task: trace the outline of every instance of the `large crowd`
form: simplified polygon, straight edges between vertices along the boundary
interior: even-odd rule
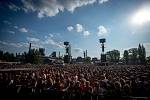
[[[49,96],[54,98],[58,100],[58,99],[65,100],[96,100],[109,98],[114,97],[122,98],[122,99],[126,98],[137,97],[144,97],[149,98],[150,96],[150,66],[148,65],[118,65],[100,66],[84,64],[69,64],[67,65],[62,66],[44,65],[34,65],[33,64],[34,68],[38,67],[35,71],[35,69],[26,70],[0,71],[0,90],[1,94],[15,95],[28,96]],[[14,65],[17,66],[26,67],[27,65]],[[28,68],[30,67],[33,65],[28,65]]]

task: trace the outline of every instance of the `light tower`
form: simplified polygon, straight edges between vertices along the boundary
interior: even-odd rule
[[[29,52],[28,50],[29,54],[31,50],[31,43],[29,43]]]
[[[106,41],[106,39],[104,38],[100,39],[99,38],[99,42],[101,43],[102,52],[101,55],[101,62],[106,62],[106,54],[104,52],[104,48],[105,48],[104,44]]]
[[[30,63],[31,63],[31,43],[29,43],[29,48],[27,58],[27,62]]]
[[[65,41],[67,42],[64,42],[65,47],[66,51],[65,55],[64,56],[64,63],[70,63],[71,61],[71,44],[70,46],[69,42]]]
[[[85,51],[83,52],[84,58],[85,60],[86,56]]]
[[[86,51],[86,54],[85,54],[87,58],[87,49]]]

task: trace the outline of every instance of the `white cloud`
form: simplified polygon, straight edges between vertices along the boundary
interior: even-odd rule
[[[29,37],[27,37],[27,40],[31,42],[39,42],[41,40],[37,38],[35,38],[31,37],[33,38]]]
[[[95,0],[22,0],[23,6],[24,4],[23,10],[26,12],[36,12],[39,18],[40,18],[44,17],[49,16],[49,17],[54,16],[60,12],[63,12],[64,10],[65,9],[71,12],[75,12],[74,11],[76,8],[84,6],[95,3],[97,1]]]
[[[24,47],[28,47],[28,43],[21,42],[19,43],[8,42],[4,41],[0,41],[0,45],[1,44],[8,46],[12,46],[18,48]]]
[[[52,39],[48,39],[44,41],[43,44],[50,44],[54,46],[56,46],[60,48],[63,48],[62,44],[60,43],[62,42],[57,42]]]
[[[83,34],[85,36],[89,36],[91,33],[88,31],[84,31]]]
[[[74,48],[74,52],[79,53],[80,51],[80,53],[84,51],[80,48]]]
[[[76,24],[76,29],[75,27],[76,32],[83,34],[83,36],[89,36],[91,33],[89,31],[85,31],[84,27],[82,27],[84,26],[80,24]],[[72,26],[68,26],[67,29],[69,31],[71,31],[75,28]]]
[[[72,31],[74,29],[73,26],[68,26],[67,29],[68,31]]]
[[[54,35],[50,33],[49,34],[49,35],[51,38],[55,36]]]
[[[15,11],[17,11],[21,9],[22,8],[20,8],[12,3],[11,2],[8,6],[9,9]]]
[[[73,12],[76,8],[84,6],[95,3],[97,1],[95,0],[64,0],[66,2],[63,3],[64,9],[65,7],[68,11]]]
[[[40,48],[44,48],[43,44],[41,43],[42,41],[40,39],[36,38],[31,38],[27,37],[28,43],[27,47],[29,47],[29,43],[31,43],[31,47],[36,49]]]
[[[20,42],[16,43],[12,42],[0,41],[0,45],[4,45],[0,47],[2,47],[6,48],[4,46],[8,47],[11,48],[9,47],[14,48],[19,48],[19,49],[23,48],[27,48],[28,50],[29,46],[29,43],[25,42]],[[42,48],[44,47],[40,44],[38,43],[32,43],[31,46],[33,48],[37,48],[35,49]]]
[[[17,47],[18,48],[27,46],[26,45],[26,43],[9,43],[10,46]]]
[[[58,11],[63,11],[64,9],[64,7],[56,0],[37,0],[33,1],[29,0],[22,0],[22,2],[24,5],[24,11],[29,12],[29,11],[36,12],[38,13],[38,17],[40,18],[48,16],[54,16],[60,12]]]
[[[44,44],[49,44],[60,48],[64,48],[64,46],[62,42],[58,42],[53,39],[52,37],[53,36],[49,34],[49,36],[45,36],[46,38],[46,40],[42,41],[41,42],[40,40],[41,44],[46,45]]]
[[[44,47],[42,46],[46,45],[50,45],[60,48],[64,48],[63,42],[57,41],[53,39],[54,37],[54,35],[50,33],[48,35],[44,36],[44,40],[38,38],[32,37],[27,37],[27,40],[32,43],[33,43],[34,48]]]
[[[14,26],[15,29],[18,29],[18,26]]]
[[[3,23],[10,25],[11,25],[11,22],[7,20],[4,20]]]
[[[102,25],[101,24],[98,28],[98,32],[97,35],[100,36],[106,35],[108,33],[108,29]]]
[[[33,42],[33,47],[36,48],[43,47],[43,45],[52,45],[57,47],[62,48],[64,47],[62,42],[56,41],[53,39],[53,34],[48,34],[48,35],[43,37],[45,37],[45,40],[43,40],[33,37],[27,37],[27,40],[31,42]]]
[[[8,45],[8,43],[4,41],[1,41],[0,39],[0,44],[7,45]]]
[[[43,45],[42,45],[38,43],[32,43],[31,47],[32,45],[32,48],[40,49],[38,48],[44,48]],[[29,44],[28,43],[28,45],[29,45]]]
[[[10,32],[8,33],[15,34],[15,32],[13,31],[7,31]]]
[[[24,28],[20,28],[19,30],[20,32],[24,32],[25,33],[29,31],[27,29],[23,27]]]
[[[99,0],[99,3],[102,4],[108,2],[110,0]]]
[[[76,31],[79,32],[83,32],[84,29],[82,25],[80,24],[76,24]]]
[[[50,45],[60,48],[64,48],[63,42],[57,41],[54,40],[52,34],[49,34],[45,40],[41,40],[37,38],[31,37],[27,37],[28,43],[26,42],[13,43],[13,42],[0,41],[0,44],[7,46],[11,46],[19,48],[24,47],[28,48],[29,46],[29,42],[33,43],[32,44],[32,47],[35,48],[41,48],[39,47],[43,48],[43,45]]]

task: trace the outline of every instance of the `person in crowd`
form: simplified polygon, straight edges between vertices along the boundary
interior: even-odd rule
[[[103,99],[106,97],[139,97],[137,96],[144,97],[149,97],[150,95],[150,66],[148,65],[122,65],[100,66],[93,65],[79,64],[72,64],[61,67],[53,65],[31,65],[28,64],[24,65],[5,65],[0,68],[23,68],[23,70],[4,71],[0,71],[0,93],[10,95],[8,94],[24,95],[49,96],[57,99],[66,100],[96,100]],[[27,69],[30,68],[32,69]]]

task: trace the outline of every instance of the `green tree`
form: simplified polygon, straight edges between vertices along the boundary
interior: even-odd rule
[[[149,64],[150,64],[150,55],[148,58],[147,56],[146,63]]]
[[[28,58],[27,58],[29,63],[34,63],[34,64],[38,63],[39,56],[40,54],[38,50],[36,49],[31,49],[29,53],[28,54]]]
[[[140,64],[145,64],[146,62],[146,53],[145,48],[142,44],[142,47],[139,43],[138,50],[138,59]]]
[[[125,64],[128,64],[129,58],[129,54],[127,50],[125,50],[123,56],[123,58],[125,62]]]
[[[15,57],[13,53],[6,52],[0,51],[0,59],[4,61],[11,62],[15,61]]]
[[[9,54],[9,61],[11,61],[11,62],[15,61],[15,57],[13,53]]]
[[[40,55],[45,56],[45,49],[43,48],[39,48],[39,51]]]
[[[87,56],[84,60],[85,63],[91,63],[91,57]]]
[[[24,63],[27,63],[28,61],[28,54],[25,52],[21,54],[21,56],[20,61]]]
[[[130,52],[129,58],[131,59],[129,59],[131,64],[137,64],[138,60],[138,49],[136,48],[132,48],[130,49],[129,50],[129,54]]]
[[[3,60],[3,51],[0,50],[0,60]]]
[[[5,61],[9,61],[9,52],[5,52],[4,55],[4,59]]]
[[[144,64],[146,63],[146,53],[145,48],[142,44],[142,58],[141,63]]]
[[[138,56],[139,62],[141,65],[142,61],[142,48],[140,44],[139,43],[138,50]]]
[[[118,50],[114,50],[106,52],[106,57],[107,61],[115,63],[119,62],[120,56],[120,51]]]
[[[21,57],[20,61],[21,59],[21,62],[26,63],[31,63],[35,64],[39,63],[39,59],[40,53],[38,49],[31,49],[28,53],[26,52],[22,53]]]

